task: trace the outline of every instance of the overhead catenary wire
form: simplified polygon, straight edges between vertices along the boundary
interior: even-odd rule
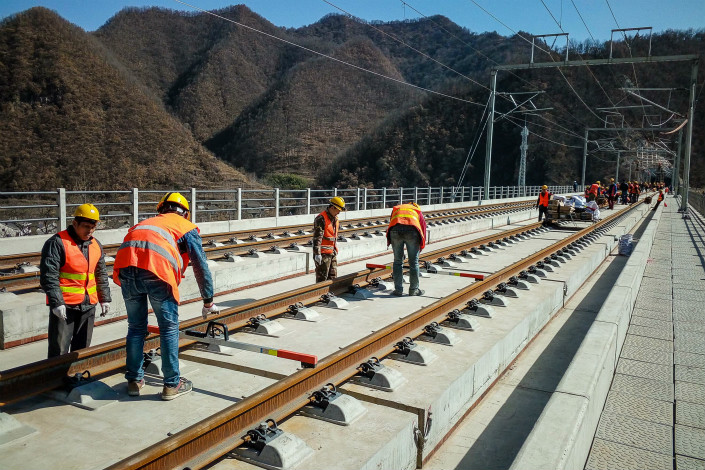
[[[307,47],[265,32],[215,13],[201,8],[180,0],[174,0],[175,2],[189,7],[193,9],[231,23],[241,27],[303,50],[347,66],[385,79],[403,85],[407,86],[429,93],[441,96],[450,99],[478,106],[483,106],[481,103],[461,98],[416,85],[396,78],[385,75],[345,61]]]
[[[557,69],[570,89],[589,112],[595,116],[600,122],[604,122],[604,120],[592,110],[578,93],[562,71],[560,67],[557,67]],[[533,45],[531,41],[507,25],[486,9],[479,4],[476,0],[468,0],[470,1],[506,28],[513,32],[516,36]],[[556,62],[549,50],[544,49],[539,46],[534,46],[538,49],[547,53],[550,59],[554,62]]]
[[[500,66],[499,62],[493,59],[486,54],[458,36],[430,17],[426,15],[405,0],[400,0],[405,7],[408,7],[435,25],[443,31],[462,43],[471,49],[477,54],[495,65]],[[527,85],[532,85],[532,83],[522,77],[509,69],[508,73]],[[573,115],[564,111],[562,111],[571,119],[579,124],[580,126],[585,127],[585,123],[581,122]],[[555,125],[559,126],[558,124],[544,117],[544,118]],[[509,98],[502,96],[505,100],[510,101]],[[550,97],[549,95],[549,100],[553,101]]]
[[[492,91],[487,86],[462,73],[439,61],[420,50],[415,48],[403,40],[392,34],[386,32],[372,24],[361,19],[344,9],[334,4],[328,0],[321,0],[325,3],[342,12],[352,19],[362,23],[408,48],[448,70],[488,91]]]
[[[582,149],[582,146],[576,146],[565,144],[566,143],[557,142],[534,132],[529,135],[533,135],[539,138],[554,144],[565,147],[570,148]],[[524,125],[523,121],[517,119],[508,115],[507,119],[508,121],[519,128],[523,129]],[[515,122],[518,120],[520,123]],[[582,136],[580,140],[583,140]]]

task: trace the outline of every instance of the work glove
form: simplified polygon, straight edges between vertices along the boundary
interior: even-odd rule
[[[314,255],[314,261],[316,265],[320,265],[322,262],[322,255],[318,254],[316,255]]]
[[[202,309],[202,317],[204,320],[207,319],[208,314],[216,314],[220,312],[220,311],[219,307],[215,306],[217,305],[213,303],[209,306],[205,306],[205,304]]]
[[[66,310],[66,306],[64,305],[60,305],[60,306],[52,308],[52,313],[58,317],[60,319],[65,321],[67,319]]]
[[[101,304],[101,312],[100,317],[104,317],[109,313],[110,307],[110,303],[106,302],[102,303]]]

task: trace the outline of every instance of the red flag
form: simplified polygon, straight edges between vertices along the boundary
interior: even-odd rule
[[[667,204],[664,200],[664,207],[667,207]]]

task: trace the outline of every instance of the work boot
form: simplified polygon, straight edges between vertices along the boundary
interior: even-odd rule
[[[395,291],[397,290],[393,291],[392,295],[400,297],[401,296],[403,296],[403,292],[401,291]]]
[[[139,381],[133,380],[129,380],[127,385],[128,393],[129,396],[138,396],[140,395],[140,391],[143,387],[145,383],[144,378]]]
[[[161,395],[161,400],[173,400],[173,399],[190,392],[193,390],[193,385],[191,381],[183,377],[181,377],[178,384],[173,387],[164,386]]]
[[[412,296],[421,296],[426,292],[420,289],[415,289],[415,290],[410,292],[409,295]]]

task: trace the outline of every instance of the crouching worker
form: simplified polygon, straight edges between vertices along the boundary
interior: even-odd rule
[[[219,309],[213,302],[213,284],[198,227],[189,220],[189,204],[185,197],[178,193],[166,193],[157,206],[158,215],[141,222],[130,229],[117,253],[113,269],[113,279],[121,288],[127,311],[128,327],[126,342],[126,376],[129,396],[138,396],[144,384],[143,355],[145,337],[147,333],[148,298],[156,317],[160,332],[160,344],[164,385],[161,395],[162,400],[171,400],[193,390],[192,382],[180,376],[178,356],[179,330],[178,308],[179,304],[179,286],[189,262],[193,261],[193,271],[203,299],[202,315],[204,319],[211,313],[218,313]]]
[[[102,245],[92,236],[99,221],[99,211],[93,204],[82,204],[74,211],[74,219],[69,227],[48,239],[42,249],[40,265],[40,284],[47,296],[47,303],[50,309],[48,332],[48,357],[50,358],[90,346],[95,318],[96,304],[101,303],[101,316],[108,314],[111,298]]]

